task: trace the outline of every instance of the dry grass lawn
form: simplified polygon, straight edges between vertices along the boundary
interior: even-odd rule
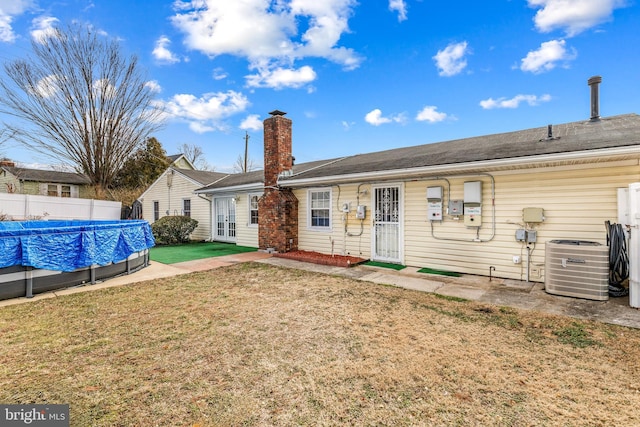
[[[443,298],[429,294],[255,263],[250,263],[199,273],[0,308],[0,403],[70,403],[72,426],[154,426],[375,425],[622,426],[640,425],[640,330]]]

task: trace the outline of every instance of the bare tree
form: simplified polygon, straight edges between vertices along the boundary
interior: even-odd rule
[[[3,124],[12,138],[39,152],[72,165],[79,171],[87,175],[100,195],[110,184],[128,157],[144,144],[147,137],[161,126],[162,111],[154,100],[154,92],[141,70],[136,56],[124,57],[116,40],[109,40],[90,27],[72,25],[63,30],[55,29],[46,36],[32,40],[33,56],[4,64],[5,77],[0,80],[0,111],[18,121]]]
[[[178,147],[179,152],[185,156],[198,170],[214,171],[214,166],[210,165],[204,157],[204,153],[202,147],[192,144],[184,143]]]
[[[246,173],[251,171],[257,169],[257,167],[252,159],[248,158],[248,143],[250,137],[246,131],[244,139],[245,143],[244,158],[241,154],[236,161],[233,166],[234,171],[241,173]]]
[[[241,173],[246,173],[257,169],[259,167],[255,163],[252,158],[246,158],[239,154],[237,159],[233,166],[234,172]]]

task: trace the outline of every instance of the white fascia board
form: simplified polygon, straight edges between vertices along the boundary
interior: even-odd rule
[[[265,185],[261,182],[259,183],[255,183],[233,186],[217,188],[204,190],[196,190],[195,193],[198,194],[207,194],[224,193],[228,193],[242,191],[246,191],[263,190]]]
[[[574,152],[560,153],[495,160],[480,161],[413,168],[399,169],[320,177],[296,179],[288,179],[278,183],[284,187],[301,187],[337,183],[345,183],[367,181],[406,179],[445,173],[459,173],[482,168],[497,168],[529,165],[533,163],[541,163],[576,160],[585,160],[591,158],[595,160],[601,160],[606,157],[613,157],[623,155],[633,155],[640,156],[640,146],[630,146]]]

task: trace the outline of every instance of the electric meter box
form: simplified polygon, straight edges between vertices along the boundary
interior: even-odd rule
[[[442,219],[442,202],[438,201],[439,202],[428,202],[428,213],[427,213],[429,222],[430,221],[441,221]]]
[[[364,205],[358,205],[356,209],[356,219],[365,219],[366,215],[366,206]]]
[[[464,225],[468,227],[481,227],[482,220],[481,215],[481,206],[477,205],[476,206],[472,206],[464,205]]]
[[[450,200],[449,203],[449,215],[455,216],[459,216],[463,214],[463,201],[461,200]]]
[[[468,181],[464,183],[464,204],[482,204],[482,181]]]
[[[427,187],[427,200],[431,202],[432,201],[440,201],[441,203],[443,196],[443,187],[439,186],[436,186],[432,187]]]
[[[443,186],[434,186],[432,187],[427,187],[427,193],[428,209],[427,216],[429,221],[442,221],[442,208]]]
[[[523,209],[523,222],[528,223],[540,223],[544,221],[544,212],[543,208],[528,207]]]

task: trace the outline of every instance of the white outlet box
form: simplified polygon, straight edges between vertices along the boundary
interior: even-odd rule
[[[521,263],[521,259],[520,256],[513,256],[513,263],[515,264],[519,264]]]

